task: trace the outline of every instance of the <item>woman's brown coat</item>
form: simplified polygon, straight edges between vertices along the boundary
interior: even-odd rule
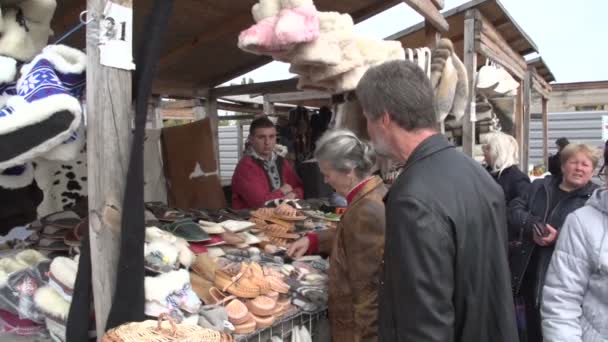
[[[377,341],[378,291],[379,277],[384,247],[385,217],[385,210],[383,199],[387,191],[380,177],[375,177],[366,183],[349,205],[340,222],[337,229],[325,231],[319,234],[319,252],[330,254],[329,289],[329,312],[332,330],[333,341],[347,342],[356,341]]]

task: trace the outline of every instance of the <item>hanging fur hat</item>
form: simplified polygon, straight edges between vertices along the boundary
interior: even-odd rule
[[[0,38],[0,55],[11,57],[24,62],[30,61],[35,56],[48,44],[49,37],[52,33],[50,26],[56,7],[56,0],[24,0],[16,4],[17,8],[9,8],[2,13],[2,34]]]

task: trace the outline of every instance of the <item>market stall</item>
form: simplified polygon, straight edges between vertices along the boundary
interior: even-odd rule
[[[48,8],[44,19],[28,17],[17,0],[2,11],[21,33],[33,28],[50,33],[50,24],[63,43],[80,48],[86,44],[86,56],[79,52],[64,58],[76,65],[64,70],[60,59],[50,57],[35,59],[30,69],[21,69],[21,77],[27,77],[41,60],[50,61],[61,73],[56,73],[72,106],[54,112],[66,127],[43,152],[34,148],[35,157],[49,157],[56,148],[77,141],[83,144],[83,107],[86,107],[86,156],[77,147],[68,161],[79,167],[61,163],[48,171],[66,178],[67,191],[57,198],[67,208],[42,217],[2,241],[8,251],[1,259],[2,327],[6,332],[57,340],[82,340],[83,336],[102,338],[107,328],[115,328],[105,338],[117,339],[134,333],[141,337],[151,334],[189,334],[202,340],[260,339],[260,333],[278,334],[280,340],[296,331],[301,336],[314,334],[313,323],[322,320],[326,312],[327,261],[319,255],[287,263],[283,248],[291,241],[311,231],[334,228],[337,214],[328,202],[282,204],[269,203],[267,208],[245,213],[209,209],[192,211],[149,202],[144,208],[144,129],[150,94],[203,99],[204,115],[211,142],[204,143],[211,156],[200,161],[217,165],[217,119],[218,99],[226,90],[214,86],[267,62],[269,58],[240,52],[235,43],[235,37],[253,23],[250,10],[255,1],[232,3],[221,2],[155,1],[115,1],[89,0],[85,10],[81,2],[65,0]],[[319,10],[336,10],[358,22],[393,5],[399,1],[319,1],[315,2]],[[448,25],[439,13],[443,1],[408,0],[438,31],[447,32]],[[11,56],[28,63],[47,45],[43,38],[31,56]],[[83,78],[86,63],[86,104],[81,99],[84,83],[65,76],[72,74]],[[89,207],[82,213],[73,197],[81,198],[85,189]],[[133,42],[143,47],[136,56],[138,73],[133,77]],[[194,169],[193,174],[207,174],[207,164]],[[171,328],[162,321],[156,329],[155,319],[179,323]],[[6,162],[21,164],[31,159],[15,160],[9,155]],[[212,312],[202,312],[203,304],[214,306]],[[153,318],[143,323],[124,324],[144,319]],[[214,253],[215,258],[210,262],[204,257]],[[27,25],[44,21],[43,27]],[[173,17],[167,29],[167,18],[172,12]],[[161,53],[160,41],[167,41]],[[137,99],[133,118],[133,98]],[[86,176],[75,169],[86,169]],[[26,144],[17,144],[28,152]]]

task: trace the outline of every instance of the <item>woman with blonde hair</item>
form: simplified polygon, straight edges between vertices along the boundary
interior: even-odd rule
[[[484,158],[487,169],[500,186],[502,187],[507,205],[512,200],[520,196],[525,193],[530,185],[530,180],[528,176],[518,168],[518,144],[513,136],[500,132],[494,132],[488,134],[485,138],[485,142],[483,146]]]
[[[584,144],[570,144],[560,152],[562,177],[549,176],[534,181],[527,192],[522,196],[512,201],[509,207],[508,213],[509,229],[515,229],[520,237],[518,251],[512,251],[510,261],[512,277],[512,283],[515,293],[522,296],[525,302],[526,330],[528,341],[542,341],[540,307],[545,281],[545,276],[555,248],[555,243],[567,216],[571,213],[584,205],[598,186],[590,181],[599,162],[599,152],[597,148]],[[565,337],[564,341],[572,341]]]

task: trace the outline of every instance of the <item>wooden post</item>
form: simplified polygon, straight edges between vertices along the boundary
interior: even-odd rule
[[[243,125],[242,121],[238,121],[237,124],[237,157],[240,162],[241,157],[242,159],[244,146],[243,141]]]
[[[542,101],[542,121],[543,141],[543,161],[546,168],[548,168],[548,99],[543,97],[541,101]]]
[[[532,73],[528,70],[525,75],[523,86],[523,121],[522,148],[521,161],[520,165],[522,169],[522,171],[527,173],[529,161],[529,143],[530,121],[531,118],[530,113],[531,102],[532,82]]]
[[[469,94],[465,114],[463,118],[463,124],[462,145],[464,153],[472,157],[474,149],[476,133],[475,131],[476,113],[475,103],[476,99],[476,93],[475,89],[477,69],[477,49],[479,34],[478,13],[476,9],[469,10],[465,13],[464,32],[464,62],[467,72],[469,84]]]
[[[263,111],[265,115],[275,114],[274,113],[275,111],[273,103],[265,99],[263,105]]]
[[[219,142],[218,127],[219,123],[217,102],[217,98],[211,94],[206,99],[205,107],[205,111],[206,117],[210,119],[210,122],[213,133],[213,141],[216,160],[218,173],[218,177],[222,178],[219,174],[220,170]]]
[[[96,14],[96,19],[86,26],[88,40],[86,40],[87,68],[86,83],[87,113],[93,113],[88,118],[87,138],[89,223],[92,269],[92,281],[98,338],[100,342],[104,332],[115,289],[116,273],[120,243],[120,217],[114,209],[120,209],[124,194],[130,147],[132,108],[132,92],[131,71],[101,66],[97,37],[99,33],[99,16],[103,13],[107,0],[87,0],[88,15]],[[123,0],[120,5],[133,8],[132,0]]]
[[[194,107],[193,108],[194,121],[204,119],[206,115],[205,110],[202,106],[203,105],[198,105]]]
[[[519,155],[520,159],[519,162],[523,172],[527,173],[527,169],[523,169],[523,120],[523,112],[524,82],[520,80],[520,84],[517,91],[515,112],[514,123],[515,138],[518,144],[519,150]]]

